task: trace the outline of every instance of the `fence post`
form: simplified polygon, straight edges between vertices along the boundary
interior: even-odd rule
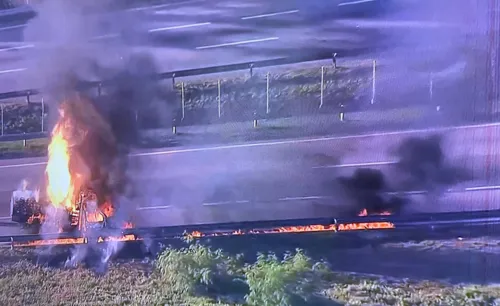
[[[102,93],[102,83],[99,83],[97,88],[97,92],[99,98],[100,97]]]
[[[41,103],[42,108],[41,119],[41,131],[43,134],[44,130],[44,117],[45,113],[44,106],[44,99],[42,96]]]
[[[175,73],[173,73],[172,76],[172,88],[175,89]]]
[[[26,99],[27,104],[30,104],[30,94],[31,94],[28,90],[27,94]]]
[[[375,103],[376,91],[376,60],[373,60],[372,80],[372,93],[371,104],[373,104]]]
[[[250,67],[250,77],[253,77],[253,70],[254,64],[250,64],[249,69]]]
[[[221,82],[219,78],[218,80],[218,98],[217,96],[218,104],[218,117],[221,118]]]
[[[0,121],[1,129],[1,133],[0,135],[3,136],[4,134],[4,109],[3,104],[0,104]]]
[[[320,103],[319,108],[322,108],[324,100],[324,77],[325,67],[323,66],[321,66],[321,76],[320,93]]]
[[[434,100],[433,95],[434,97],[434,77],[432,72],[431,71],[429,78],[429,99],[431,104],[433,104]],[[436,105],[436,110],[438,111],[440,110],[440,106],[438,105]]]
[[[270,112],[270,92],[269,94],[270,86],[270,74],[271,73],[267,72],[266,77],[266,114],[269,114]]]
[[[185,116],[185,95],[184,82],[181,82],[181,108],[182,116],[181,120],[184,120]]]

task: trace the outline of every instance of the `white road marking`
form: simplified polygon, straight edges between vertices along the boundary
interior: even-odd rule
[[[10,168],[27,167],[32,166],[45,165],[48,163],[44,162],[40,162],[36,163],[30,163],[22,164],[4,165],[0,165],[0,169]]]
[[[276,16],[288,14],[292,14],[297,13],[300,11],[298,10],[288,10],[290,11],[286,11],[271,13],[258,15],[242,17],[241,19],[244,20],[254,19],[261,18]]]
[[[216,206],[220,205],[237,204],[241,204],[250,203],[250,201],[246,200],[241,200],[237,201],[231,201],[215,202],[211,202],[201,204],[204,206]]]
[[[204,2],[204,0],[190,0],[188,1],[183,1],[175,3],[171,3],[158,5],[148,6],[143,7],[139,7],[127,9],[127,11],[133,11],[152,10],[162,8],[175,6],[194,3]]]
[[[13,47],[6,48],[0,49],[0,52],[3,52],[15,50],[19,50],[23,49],[32,48],[35,46],[33,45],[29,44],[31,45],[25,45]]]
[[[164,206],[158,206],[144,207],[140,207],[136,209],[138,210],[155,210],[166,209],[171,208],[171,205],[168,205]]]
[[[271,37],[267,38],[258,39],[242,41],[237,42],[225,43],[221,44],[204,46],[196,47],[197,51],[198,50],[213,48],[224,47],[229,46],[233,46],[247,44],[263,42],[277,40],[280,38],[278,37]]]
[[[164,31],[171,30],[188,28],[209,25],[212,23],[210,22],[203,22],[205,23],[200,23],[183,25],[167,27],[151,29],[147,31],[150,33]]]
[[[171,150],[140,153],[131,154],[132,157],[142,157],[186,153],[191,153],[209,151],[213,151],[233,149],[260,147],[306,143],[338,140],[355,139],[385,136],[389,136],[410,134],[430,132],[437,132],[458,130],[465,129],[471,129],[500,126],[500,123],[489,123],[487,124],[471,125],[447,127],[411,130],[388,132],[382,132],[366,134],[328,137],[310,138],[266,142],[246,143],[241,144],[194,148]],[[46,164],[46,162],[41,162],[37,163],[17,164],[0,166],[0,168],[10,168],[40,165]]]
[[[288,201],[305,200],[314,200],[330,198],[332,197],[320,196],[302,196],[300,197],[290,197],[280,198],[279,201]]]
[[[91,38],[91,40],[95,40],[108,39],[116,38],[120,37],[120,35],[115,33],[110,33],[112,34],[107,34],[98,36]]]
[[[344,3],[338,4],[338,6],[343,6],[354,5],[358,4],[372,2],[376,0],[359,0],[357,1],[346,2]]]
[[[11,26],[0,28],[0,31],[13,30],[11,29],[23,28],[27,25],[25,24],[20,25]]]
[[[16,68],[18,69],[14,69],[4,70],[0,71],[0,74],[3,74],[17,72],[21,72],[26,70],[26,68]]]
[[[396,164],[398,162],[396,161],[380,161],[378,162],[368,162],[354,163],[346,164],[332,165],[318,166],[312,167],[313,169],[330,168],[339,168],[358,167],[375,166]]]
[[[493,190],[500,189],[500,186],[498,185],[492,185],[490,186],[483,186],[475,187],[465,188],[466,191],[474,191],[489,190]]]

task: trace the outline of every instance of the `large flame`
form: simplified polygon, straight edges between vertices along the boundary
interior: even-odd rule
[[[66,101],[61,104],[59,110],[59,117],[57,122],[52,131],[50,143],[48,149],[48,161],[46,169],[47,181],[47,195],[51,204],[57,207],[64,208],[70,211],[76,209],[77,196],[81,188],[88,180],[90,176],[89,170],[87,166],[77,150],[72,149],[82,142],[87,135],[86,126],[78,121],[76,112],[83,110],[73,108],[80,101]]]
[[[62,121],[59,121],[54,128],[52,132],[52,137],[48,149],[48,161],[46,169],[48,183],[47,188],[47,194],[48,198],[53,205],[67,208],[68,210],[72,208],[74,195],[74,185],[70,170],[70,160],[69,143],[64,134],[64,126]]]

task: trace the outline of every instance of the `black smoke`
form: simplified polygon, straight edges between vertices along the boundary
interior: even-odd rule
[[[354,204],[350,209],[349,214],[357,214],[364,209],[370,214],[379,214],[385,212],[396,214],[402,213],[405,207],[413,202],[409,194],[416,192],[429,194],[442,191],[458,183],[472,179],[466,169],[448,164],[442,148],[442,139],[438,134],[425,138],[411,137],[404,140],[394,152],[397,158],[397,162],[393,167],[385,172],[379,169],[365,168],[357,169],[351,177],[339,177],[338,181],[344,192]]]

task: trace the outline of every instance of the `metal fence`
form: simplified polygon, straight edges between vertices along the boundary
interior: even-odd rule
[[[257,71],[255,67],[270,67],[273,62],[269,60],[264,62],[235,64],[226,66],[205,68],[186,71],[164,73],[158,76],[151,82],[171,78],[178,111],[172,124],[176,126],[184,125],[207,124],[222,122],[253,120],[255,126],[258,119],[285,117],[310,113],[334,111],[339,115],[340,121],[344,119],[344,106],[358,95],[372,104],[377,104],[377,79],[378,69],[376,60],[364,60],[362,76],[353,77],[347,73],[343,74],[342,66],[337,68],[332,65],[327,65],[278,71]],[[28,119],[22,118],[31,124],[31,130],[22,130],[14,128],[9,123],[15,122],[20,118],[12,118],[8,111],[9,106],[0,104],[0,140],[30,139],[45,135],[47,128],[47,108],[43,98],[38,90],[27,90],[0,94],[0,99],[9,99],[23,97],[27,100],[25,113],[32,112]],[[231,77],[223,76],[210,78],[209,74],[224,71],[234,71],[241,70],[247,66],[247,71]],[[85,84],[86,89],[94,88],[95,94],[100,95],[109,82]],[[429,80],[429,100],[433,99],[434,82],[431,74]],[[278,64],[296,63],[288,59],[277,59]],[[141,114],[135,119],[151,122],[148,117]],[[194,80],[187,80],[183,78],[206,74]],[[32,101],[34,96],[40,97],[37,103]],[[326,58],[315,58],[309,60],[323,60]],[[350,64],[351,68],[358,66]]]

